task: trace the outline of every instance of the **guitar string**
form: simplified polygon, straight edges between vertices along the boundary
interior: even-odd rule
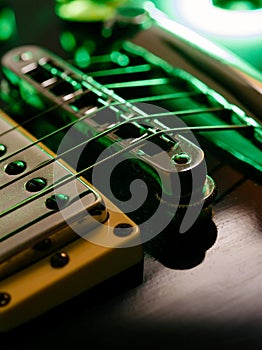
[[[23,147],[4,157],[0,160],[0,163],[5,161],[14,156],[32,147],[37,144],[46,140],[51,137],[56,135],[70,127],[75,125],[93,116],[91,115],[93,114],[87,114],[65,125],[46,135]],[[148,118],[158,118],[176,115],[179,116],[185,116],[195,114],[206,113],[211,112],[215,112],[220,111],[225,109],[223,108],[219,108],[215,107],[217,108],[211,108],[195,109],[184,111],[179,111],[167,112],[155,114],[147,115]],[[117,106],[120,104],[124,104],[122,103],[113,103],[109,105],[106,105],[94,111],[93,113],[98,113],[107,108],[113,106]],[[132,121],[131,117],[128,121]],[[119,125],[115,125],[116,129]]]
[[[138,141],[144,142],[148,139],[164,132],[168,133],[175,132],[187,132],[192,130],[197,132],[200,131],[213,131],[244,128],[251,127],[250,125],[221,125],[217,126],[209,126],[178,128],[169,128],[168,130],[164,130],[159,131]],[[128,147],[103,160],[88,167],[73,175],[69,179],[63,180],[59,183],[54,186],[43,191],[34,196],[29,197],[30,202],[34,200],[48,192],[52,191],[56,186],[58,187],[63,185],[75,179],[80,176],[87,171],[90,170],[101,163],[106,161],[112,158],[112,156],[116,156],[123,152],[128,152],[130,145]],[[37,144],[75,124],[84,120],[85,119],[90,117],[90,114],[76,120],[72,122],[57,130],[48,134],[37,140],[31,144],[15,152],[2,160],[3,161]],[[1,136],[9,132],[13,129],[21,127],[34,120],[53,110],[55,110],[61,107],[69,101],[63,101],[63,103],[54,105],[50,107],[48,111],[42,112],[19,125],[19,124],[13,128],[6,131],[0,135]],[[132,118],[121,123],[116,125],[113,129],[118,128],[122,124],[132,121],[132,122],[137,120],[152,118],[156,118],[174,115],[179,114],[175,112],[170,112],[143,116],[139,116],[136,118]],[[103,132],[90,139],[84,142],[86,144],[91,141],[101,137],[104,135]],[[181,115],[195,113],[205,113],[206,111],[191,110],[190,113],[184,113],[182,111]],[[60,154],[58,159],[58,157],[51,159],[52,163],[66,154]],[[222,108],[212,108],[206,112],[211,111],[223,110]],[[11,211],[0,213],[0,217],[7,215]],[[13,211],[19,208],[15,206],[9,210]],[[130,148],[137,147],[137,141]],[[74,148],[65,152],[73,152]],[[105,134],[107,133],[112,130],[105,130]],[[23,176],[27,176],[30,174],[28,172]],[[28,203],[28,200],[25,201],[24,205]],[[81,144],[76,147],[81,147]],[[143,102],[146,100],[144,98]],[[32,169],[35,171],[37,169]],[[19,179],[14,180],[18,181]],[[42,166],[46,166],[46,164]]]
[[[19,150],[2,159],[1,162],[29,148],[46,139],[51,136],[53,136],[58,133],[72,125],[73,125],[85,119],[90,117],[90,114],[83,116],[77,120],[73,121],[53,132],[41,138]],[[164,116],[175,115],[173,114],[180,115],[185,115],[198,113],[202,113],[210,111],[219,111],[224,109],[222,108],[206,108],[202,109],[199,109],[183,111],[176,111],[159,114],[155,114],[143,116],[142,118],[154,118]],[[31,173],[38,170],[47,165],[48,162],[44,162],[39,166],[26,173],[10,182],[5,184],[0,187],[0,189],[6,186],[11,185],[9,184],[17,181],[22,177],[28,176]],[[248,126],[241,125],[236,125],[232,126],[225,126],[213,129],[214,130],[224,130],[229,128],[231,129],[244,128]],[[115,102],[110,105],[103,106],[100,110],[107,107],[119,105],[126,102]],[[106,129],[104,134],[105,134],[119,127],[121,124],[117,123],[112,130]],[[127,119],[124,123],[129,122],[131,119]],[[103,134],[98,134],[97,137],[103,136]],[[132,118],[132,122],[134,119]],[[211,131],[211,129],[208,130]]]
[[[0,137],[1,137],[21,127],[25,126],[31,122],[40,118],[46,114],[47,114],[60,108],[68,104],[68,102],[72,103],[79,98],[90,92],[90,90],[85,90],[82,92],[83,93],[76,96],[69,100],[63,101],[60,103],[55,103],[54,105],[50,107],[46,110],[41,112],[26,120],[19,124],[17,124],[11,128],[1,133],[0,132]],[[121,102],[112,102],[111,105],[121,105],[127,103],[132,103],[147,102],[155,100],[156,100],[178,99],[192,96],[196,96],[201,93],[191,92],[178,92],[174,93],[154,96],[152,99],[152,97],[148,97],[133,99],[129,99],[125,101]],[[7,114],[8,114],[8,110],[4,109],[3,111]],[[99,97],[97,101],[99,102]],[[86,116],[89,117],[89,115]]]
[[[0,137],[20,127],[22,127],[36,119],[40,118],[41,116],[50,112],[51,111],[58,109],[69,102],[68,100],[64,101],[60,102],[62,103],[56,103],[55,105],[50,107],[49,109],[39,113],[32,117],[19,124],[18,124],[2,133],[0,133]],[[191,92],[175,92],[175,93],[163,95],[156,96],[156,100],[161,99],[161,100],[166,99],[170,99],[170,98],[174,99],[198,95],[201,93]],[[147,97],[142,99],[127,100],[124,102],[118,102],[116,103],[120,104],[131,101],[130,102],[130,103],[151,101],[152,99],[151,97]],[[74,96],[71,100],[70,98],[70,103],[87,93],[91,91],[89,90],[84,90],[81,94]],[[8,114],[9,108],[5,107],[4,112]]]
[[[146,136],[145,138],[141,138],[137,139],[133,143],[128,145],[124,148],[105,158],[89,166],[74,174],[69,174],[69,176],[59,181],[38,193],[27,198],[13,206],[5,210],[0,213],[0,218],[9,214],[18,209],[19,209],[25,205],[30,203],[35,200],[52,191],[56,188],[63,186],[83,175],[88,171],[103,163],[107,162],[109,160],[133,149],[154,137],[163,134],[166,130],[159,130],[154,133]],[[189,128],[185,127],[177,128],[171,128],[168,130],[168,134],[172,134],[183,131],[188,132],[192,130],[196,131],[200,131],[221,130],[222,126],[212,127],[209,126],[205,127],[195,127]],[[73,150],[71,149],[60,154],[59,157],[63,156]],[[87,140],[81,144],[86,145],[91,140]],[[228,124],[223,128],[228,130]],[[52,159],[50,160],[54,161],[57,159]],[[243,125],[239,126],[243,128]],[[79,146],[81,145],[77,145],[77,149]],[[145,119],[144,115],[142,118]]]
[[[68,103],[68,101],[63,101],[60,103],[56,103],[47,109],[36,114],[28,119],[27,119],[21,123],[16,125],[1,133],[0,136],[1,137],[21,127],[23,127],[27,125],[29,123],[40,118],[45,115],[62,107]],[[79,97],[84,95],[84,94],[90,92],[88,91],[83,91],[83,94],[81,95],[76,96],[70,100],[70,102],[73,101]],[[6,110],[2,110],[7,114],[8,114],[8,110],[4,109]]]
[[[0,134],[0,138],[1,137],[13,131],[22,127],[28,123],[39,118],[40,118],[46,114],[56,109],[57,107],[58,106],[53,106],[46,110],[41,112],[26,120],[26,122],[18,123],[16,124],[12,127],[6,130]],[[7,111],[5,108],[4,113],[8,115],[8,109]]]
[[[206,108],[204,109],[198,109],[187,111],[177,111],[158,114],[147,115],[142,117],[143,119],[154,118],[173,115],[186,115],[198,113],[203,113],[211,111],[217,111],[225,109],[223,108]],[[90,114],[82,116],[83,117],[69,123],[63,127],[47,135],[46,135],[27,146],[15,152],[2,160],[3,161],[20,152],[31,147],[40,142],[45,140],[50,137],[81,121],[87,118],[90,118]],[[40,167],[35,168],[30,172],[24,173],[20,178],[30,175],[30,173],[34,172],[47,165],[50,161],[54,161],[62,157],[65,154],[61,154],[61,155],[41,164]],[[15,126],[14,128],[20,127],[33,120],[42,116],[48,112],[44,111],[24,122],[24,124]],[[214,130],[224,130],[229,128],[232,129],[232,126],[219,126],[218,128],[216,127],[208,128],[209,131]],[[64,101],[60,104],[56,104],[55,106],[51,106],[49,110],[50,111],[54,110],[61,107],[69,101]],[[103,136],[103,133],[99,133],[95,138],[88,139],[87,142],[94,140]],[[240,126],[233,125],[234,129],[239,128],[246,127],[248,126],[238,125]],[[123,121],[123,124],[130,121],[134,121],[134,117],[130,119]],[[114,129],[119,127],[122,123],[119,123],[114,126]],[[118,103],[113,103],[110,105],[124,104],[124,102]],[[1,187],[0,187],[1,188],[10,185],[10,182]],[[82,94],[89,92],[89,90],[85,90]],[[105,130],[105,134],[112,130]],[[18,177],[13,181],[18,181],[19,179]],[[170,129],[164,131],[168,133]],[[201,127],[202,132],[205,128]],[[109,106],[105,106],[101,108],[105,108]],[[10,128],[7,132],[11,132]],[[72,152],[71,148],[68,152]],[[138,116],[139,120],[142,118]],[[196,127],[198,130],[199,132],[199,127]],[[78,144],[77,148],[81,146]],[[79,95],[75,97],[76,99]],[[75,99],[71,99],[71,101]]]
[[[176,98],[176,96],[179,98],[187,96],[197,95],[199,93],[193,92],[177,92],[173,94],[168,94],[164,95],[164,97],[160,95],[158,96],[141,98],[129,100],[125,101],[128,102],[133,103],[136,102],[143,102],[152,101],[160,99],[165,99]],[[15,126],[14,127],[7,130],[1,134],[0,135],[1,136],[15,129],[23,126],[40,117],[45,114],[49,113],[51,111],[61,107],[66,104],[67,104],[68,101],[62,101],[62,103],[56,103],[55,105],[50,107],[48,111],[44,111],[28,119],[22,123]],[[84,94],[89,92],[89,90],[84,90],[81,94],[73,97],[69,102],[73,101]],[[46,135],[43,139],[43,140],[49,137],[49,135]],[[16,154],[17,153],[15,153],[8,156],[9,157]],[[37,140],[35,143],[41,142]],[[64,129],[60,129],[58,132],[63,130]],[[120,104],[121,104],[125,102],[120,102]],[[1,161],[5,160],[5,158],[1,160]],[[71,61],[75,63],[72,59]],[[87,117],[90,116],[89,114]],[[67,127],[66,125],[65,128]]]
[[[42,137],[23,147],[4,157],[0,160],[0,163],[5,161],[14,156],[34,146],[59,133],[74,125],[79,122],[83,121],[87,118],[90,117],[90,114],[86,115],[84,115],[84,116],[65,125],[63,127],[59,128],[54,131],[49,133],[50,134],[45,135]],[[98,111],[102,111],[106,105],[98,110],[97,109],[94,113]]]
[[[192,92],[177,92],[173,93],[156,96],[156,98],[152,99],[152,97],[148,97],[137,99],[127,100],[126,102],[131,102],[129,103],[138,102],[143,102],[155,100],[160,100],[174,98],[181,98],[191,96],[195,96],[202,93]],[[49,112],[66,104],[69,101],[61,101],[63,102],[59,104],[57,103],[48,110],[41,112],[19,124],[18,124],[2,133],[0,133],[0,137],[4,135],[17,128],[24,126],[34,120],[46,113],[50,113]],[[13,105],[11,108],[7,105],[1,107],[6,114],[10,113],[8,111],[13,109]],[[88,89],[87,91],[83,91],[82,95],[81,94],[76,96],[69,100],[71,101],[69,102],[73,101],[79,97],[80,97],[86,93],[90,91]],[[68,60],[69,63],[76,65],[76,61],[74,60]],[[94,57],[94,61],[91,57],[91,64],[93,60],[95,63],[97,58],[98,57]],[[101,71],[97,71],[94,73],[98,74],[104,70],[99,70]],[[14,105],[19,107],[20,102]],[[110,55],[104,55],[108,58],[110,58]],[[91,74],[89,73],[90,76],[92,76],[92,72]]]
[[[117,125],[98,134],[76,146],[71,148],[64,152],[40,164],[29,171],[24,173],[12,180],[0,186],[0,190],[11,185],[12,184],[40,170],[58,160],[69,153],[74,151],[81,147],[86,145],[90,142],[94,141],[110,132],[131,121],[127,120],[122,122],[117,124]],[[183,131],[181,128],[181,132],[188,132],[192,130],[196,132],[203,131],[221,131],[225,130],[253,128],[253,126],[235,125],[236,126],[224,125],[216,126],[209,127],[211,126],[191,127],[192,128],[186,127]],[[141,120],[148,119],[148,115],[147,117],[142,117],[132,118],[132,121],[137,121]],[[164,131],[168,133],[170,129]]]
[[[12,180],[0,186],[0,190],[41,169],[55,161],[61,158],[67,154],[83,146],[88,144],[89,142],[94,141],[113,131],[114,131],[123,125],[130,122],[134,122],[149,119],[153,119],[157,117],[164,117],[174,115],[174,113],[177,115],[186,113],[183,111],[172,112],[152,114],[151,115],[139,116],[128,118],[121,122],[119,122],[111,127],[84,141],[80,144],[50,159],[40,164],[36,167],[24,173]],[[221,125],[217,126],[211,126],[195,127],[196,129],[193,127],[186,127],[186,129],[181,131],[185,132],[185,130],[206,131],[217,131],[248,128],[252,126],[246,125]],[[50,134],[43,137],[28,145],[14,153],[17,154],[22,150],[26,150],[47,138],[51,135],[52,136],[58,132],[67,128],[69,124],[74,125],[81,120],[78,119],[57,130]],[[195,110],[187,111],[187,113],[193,114],[197,113],[201,113],[204,111],[202,110]],[[168,133],[170,129],[169,129],[162,131]],[[83,119],[84,119],[89,116],[84,116]],[[4,160],[8,158],[7,156]],[[107,106],[103,107],[106,108]]]
[[[28,123],[32,122],[34,120],[39,118],[53,110],[55,110],[61,107],[62,107],[68,103],[68,100],[64,101],[61,102],[63,103],[58,103],[53,106],[52,106],[48,109],[50,110],[44,111],[28,119],[19,125],[20,124],[18,124],[12,128],[11,128],[0,134],[0,136],[2,136],[17,128],[24,126]],[[29,147],[25,147],[12,153],[4,158],[1,159],[0,162],[2,162],[24,150],[42,141],[43,141],[49,137],[54,136],[55,134],[60,132],[64,130],[70,126],[70,124],[73,125],[73,122],[59,129],[48,135],[46,135],[39,140],[37,140],[29,145]],[[147,98],[139,99],[135,99],[128,101],[118,102],[114,104],[124,104],[125,102],[129,103],[140,102],[152,101],[152,98],[153,97],[145,97]],[[196,95],[196,92],[182,92],[178,93],[177,91],[172,98],[181,98],[187,96]],[[74,100],[84,95],[84,94],[89,92],[91,90],[84,90],[82,93],[75,96],[71,99],[70,98],[70,103],[74,102]],[[163,98],[162,96],[156,96],[153,100],[158,99],[167,99],[171,98],[170,94],[165,94],[167,95]],[[78,121],[80,121],[84,120],[86,118],[90,117],[90,113],[89,115],[85,116]],[[173,112],[171,113],[175,113],[177,112]]]

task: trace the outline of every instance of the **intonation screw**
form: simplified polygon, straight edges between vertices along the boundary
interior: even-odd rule
[[[179,164],[186,164],[190,163],[191,159],[189,155],[190,154],[184,153],[186,152],[183,152],[176,154],[171,157],[173,158],[171,158],[174,163]]]

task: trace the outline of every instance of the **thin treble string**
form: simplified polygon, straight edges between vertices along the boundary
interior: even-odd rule
[[[164,130],[159,130],[154,133],[149,135],[144,138],[139,138],[135,140],[135,142],[131,143],[126,147],[103,159],[89,166],[74,174],[71,174],[67,177],[61,180],[50,186],[46,189],[41,191],[40,192],[25,199],[19,203],[5,210],[0,213],[0,218],[30,203],[44,195],[49,193],[56,188],[58,188],[67,184],[81,176],[88,171],[103,163],[107,162],[109,160],[133,149],[154,137],[163,134]],[[167,132],[173,134],[179,132],[189,132],[193,131],[197,132],[202,131],[211,131],[226,130],[235,129],[235,126],[227,125],[222,126],[218,126],[212,127],[208,126],[196,127],[187,128],[187,127],[174,128],[170,128]],[[243,125],[239,125],[238,128],[246,128],[248,127],[254,129],[254,126],[251,125],[247,126]],[[63,153],[59,155],[60,157],[66,153],[71,152],[71,150],[68,150]],[[86,144],[92,140],[88,140],[88,142],[83,142]],[[76,146],[79,147],[80,145]]]
[[[88,114],[83,116],[78,119],[73,121],[54,131],[27,145],[22,148],[19,149],[8,155],[0,160],[0,163],[30,148],[39,143],[44,141],[50,137],[54,136],[60,132],[67,129],[68,127],[73,126],[78,123],[85,120],[85,119],[90,118],[91,114]],[[195,109],[184,111],[180,111],[166,112],[148,115],[144,117],[152,119],[153,118],[169,116],[174,115],[189,115],[203,113],[219,111],[224,110],[224,108],[214,107],[216,108],[205,108]],[[126,102],[113,102],[109,105],[106,105],[94,111],[95,113],[99,112],[108,107],[112,106],[116,106],[124,104]]]
[[[36,167],[31,170],[24,173],[12,180],[0,186],[0,190],[33,173],[47,166],[71,152],[75,151],[80,148],[87,145],[88,143],[96,140],[117,129],[125,124],[130,122],[143,121],[149,119],[153,119],[159,116],[165,116],[171,113],[158,113],[160,114],[154,114],[134,117],[125,119],[124,121],[120,122],[90,138],[77,145],[50,159],[40,164]],[[247,125],[217,125],[219,126],[188,127],[180,130],[184,132],[187,130],[204,131],[217,131],[238,129],[249,128],[253,128],[253,126]],[[191,110],[192,114],[198,112],[198,113],[203,112],[202,108],[201,110]],[[177,115],[184,113],[186,113],[182,111],[172,112]],[[167,133],[173,129],[168,128],[165,132]],[[77,120],[72,122],[73,125],[80,120]],[[35,144],[39,142],[39,140],[34,143]],[[31,144],[26,147],[29,148]],[[88,117],[84,116],[83,118]]]
[[[86,140],[70,149],[40,164],[36,167],[31,170],[24,173],[12,180],[0,186],[0,190],[41,169],[71,152],[74,151],[83,146],[86,146],[89,142],[94,141],[103,136],[115,130],[125,124],[131,122],[141,121],[142,120],[153,119],[157,117],[163,117],[169,115],[179,115],[187,113],[203,113],[203,111],[207,111],[207,109],[196,109],[196,110],[171,112],[162,113],[132,117],[130,118],[126,117],[124,121],[117,123],[111,127]],[[71,125],[74,125],[84,119],[90,117],[90,115],[86,115],[81,118],[74,121],[47,135],[17,151],[10,155],[6,157],[1,161],[3,161],[16,154],[33,146],[49,137],[54,135],[59,132],[67,128]],[[229,128],[229,126],[231,130],[234,126],[235,129],[240,128],[246,127],[248,126],[238,125],[230,126],[226,125],[228,126],[223,126],[224,130]],[[108,108],[107,107],[123,104],[122,102],[117,102],[104,106],[100,110]],[[216,130],[223,130],[220,125]],[[166,131],[164,132],[169,132],[169,127]],[[187,130],[190,128],[186,128]]]
[[[7,160],[12,157],[28,149],[41,142],[42,142],[50,137],[54,136],[59,133],[74,125],[91,117],[92,113],[91,112],[73,121],[54,131],[36,140],[28,145],[24,146],[24,147],[17,150],[3,158],[1,158],[0,163]],[[67,103],[68,101],[67,101],[60,104],[56,104],[56,105],[51,107],[46,111],[40,113],[20,124],[18,124],[11,128],[0,134],[0,137],[14,130],[24,126],[28,123],[48,113],[61,107]],[[126,104],[126,105],[130,103],[127,101],[115,102],[110,102],[110,105],[106,102],[108,101],[100,100],[99,95],[97,101],[102,101],[106,103],[107,103],[107,104],[93,111],[93,113],[95,113],[99,112],[108,107],[113,106],[117,106]],[[70,102],[74,101],[75,99],[80,97],[89,92],[89,90],[83,92],[83,94],[77,95],[74,99],[70,100]]]
[[[12,127],[0,134],[0,137],[10,132],[19,128],[19,127],[23,127],[27,124],[45,115],[62,107],[68,103],[69,101],[67,100],[68,101],[63,101],[60,103],[56,103],[50,107],[46,110],[42,111],[39,113],[28,119],[27,119],[20,124],[16,124],[16,125]],[[70,100],[70,102],[73,101],[78,98],[81,97],[90,91],[91,90],[84,90],[83,93],[76,96]],[[8,110],[5,109],[4,111],[7,115],[8,114]]]
[[[44,136],[25,146],[17,150],[5,157],[0,160],[0,163],[3,162],[16,155],[36,145],[39,143],[44,141],[50,137],[54,136],[62,131],[63,131],[79,122],[83,121],[92,115],[92,113],[89,114],[84,116],[67,124],[60,128],[59,128],[52,132]],[[94,112],[100,111],[107,107],[108,106],[104,106],[104,107],[99,108],[99,110],[95,110]]]
[[[0,138],[1,137],[9,133],[10,132],[15,130],[26,125],[26,124],[31,122],[37,119],[54,110],[55,110],[63,105],[64,104],[55,104],[55,105],[50,107],[46,110],[39,113],[38,113],[32,117],[28,119],[27,119],[23,122],[21,124],[17,124],[0,134]],[[8,114],[8,111],[6,110],[3,111],[7,114]]]
[[[110,128],[107,129],[90,138],[75,146],[44,162],[40,164],[36,167],[31,170],[24,173],[12,180],[0,186],[0,190],[10,185],[31,174],[49,165],[63,157],[71,152],[75,151],[80,148],[87,145],[89,143],[98,139],[115,130],[125,124],[129,122],[130,122],[130,120],[134,121],[143,119],[143,120],[147,117],[143,116],[138,116],[140,117],[133,117],[133,118],[128,120],[128,119],[118,123]]]

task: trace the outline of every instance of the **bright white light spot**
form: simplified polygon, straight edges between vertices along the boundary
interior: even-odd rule
[[[224,36],[234,36],[238,37],[259,35],[262,31],[262,10],[246,10],[232,11],[218,8],[214,6],[210,0],[179,0],[181,1],[168,2],[165,9],[174,13],[174,17],[178,19],[182,19],[185,23],[197,30],[204,31],[212,34]]]

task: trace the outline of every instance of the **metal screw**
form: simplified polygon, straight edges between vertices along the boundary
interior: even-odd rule
[[[33,178],[26,183],[25,187],[27,191],[32,192],[36,192],[41,190],[46,186],[47,182],[44,178]]]
[[[0,156],[3,156],[6,152],[7,148],[6,147],[4,144],[0,144]]]
[[[68,196],[64,194],[55,194],[48,198],[47,199],[45,203],[47,208],[51,210],[55,210],[62,209],[68,204],[69,200],[69,196]]]
[[[173,158],[171,158],[174,163],[179,164],[186,164],[190,163],[191,159],[189,155],[190,154],[184,153],[186,152],[183,152],[176,154],[171,157]]]
[[[52,267],[56,268],[60,268],[65,266],[69,261],[69,257],[67,253],[63,252],[57,252],[51,256],[50,262]]]
[[[19,161],[14,161],[8,164],[5,168],[5,172],[10,175],[17,175],[23,172],[26,168],[26,163],[24,161],[18,160]]]

